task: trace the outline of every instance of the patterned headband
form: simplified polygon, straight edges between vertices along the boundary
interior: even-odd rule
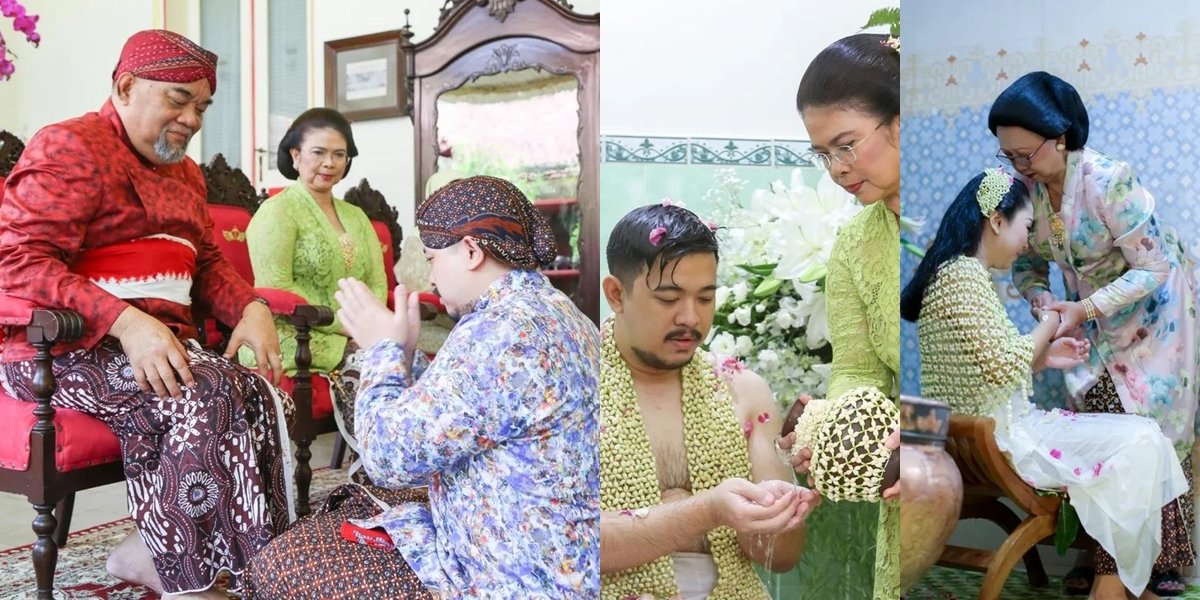
[[[1000,203],[1003,198],[1010,190],[1013,182],[1013,176],[999,167],[985,170],[983,179],[979,186],[976,198],[983,216],[990,217]]]

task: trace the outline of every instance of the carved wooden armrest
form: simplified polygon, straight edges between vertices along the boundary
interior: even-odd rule
[[[950,441],[947,449],[956,459],[964,476],[965,485],[968,473],[983,480],[996,488],[1005,496],[1010,498],[1025,510],[1042,514],[1050,514],[1057,510],[1061,498],[1053,495],[1041,495],[1019,476],[1004,453],[998,446],[995,439],[995,420],[989,417],[959,416],[951,417],[949,437],[955,447],[952,451]]]

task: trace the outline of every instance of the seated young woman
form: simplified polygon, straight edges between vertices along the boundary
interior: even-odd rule
[[[1126,590],[1141,595],[1149,583],[1153,561],[1171,541],[1173,527],[1163,518],[1164,507],[1189,488],[1172,446],[1154,421],[1140,416],[1117,414],[1079,414],[1061,410],[1041,411],[1030,400],[1033,373],[1044,368],[1069,369],[1085,361],[1091,348],[1085,340],[1070,336],[1054,338],[1061,316],[1052,310],[1040,311],[1038,327],[1023,336],[1011,321],[995,289],[989,269],[1007,270],[1025,250],[1033,219],[1031,202],[1025,185],[1000,169],[991,169],[973,177],[946,211],[934,242],[901,295],[901,316],[918,323],[922,395],[948,402],[955,413],[994,418],[997,444],[1008,456],[1016,472],[1034,488],[1065,490],[1084,530],[1114,559],[1115,572],[1099,571],[1090,597],[1098,599],[1126,599]]]

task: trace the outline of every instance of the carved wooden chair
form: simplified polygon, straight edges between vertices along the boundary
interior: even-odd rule
[[[37,585],[37,599],[51,599],[59,548],[66,544],[76,492],[122,481],[124,477],[119,441],[104,422],[70,409],[57,409],[49,403],[57,385],[53,374],[51,349],[55,343],[78,340],[84,334],[84,323],[77,313],[64,310],[43,310],[28,302],[0,296],[0,325],[7,327],[24,327],[29,339],[37,350],[34,388],[38,402],[23,402],[0,391],[0,422],[5,423],[5,433],[0,438],[0,491],[25,495],[36,513],[32,526],[36,539],[31,550]],[[0,131],[0,203],[3,197],[3,182],[18,160],[25,145],[8,131]]]
[[[310,463],[312,441],[321,433],[335,430],[327,381],[323,377],[315,376],[309,371],[312,358],[309,344],[312,327],[333,323],[333,313],[329,307],[310,305],[299,295],[282,290],[255,288],[259,295],[267,299],[274,315],[287,317],[297,330],[296,373],[294,377],[285,377],[280,387],[289,393],[295,402],[296,420],[291,436],[297,447],[295,480],[297,492],[297,515],[302,516],[309,513],[309,492],[312,474]],[[247,282],[253,284],[254,279],[245,233],[260,201],[252,185],[240,169],[231,168],[222,155],[216,154],[202,169],[206,179],[208,210],[214,222],[214,238],[221,251]],[[197,322],[205,322],[202,339],[219,347],[228,340],[229,330],[225,330],[223,336],[212,336],[213,320],[197,318]]]
[[[402,229],[398,221],[398,211],[387,203],[382,193],[372,188],[365,177],[357,185],[346,192],[344,200],[363,210],[370,220],[381,243],[385,271],[389,290],[395,289],[396,281],[394,270],[395,263],[400,254],[400,250],[403,239]],[[392,297],[389,293],[388,300],[389,307],[392,307]]]
[[[1004,584],[1019,559],[1024,561],[1029,582],[1034,587],[1047,587],[1048,579],[1035,545],[1054,534],[1058,519],[1061,495],[1041,495],[1016,473],[995,441],[995,423],[993,419],[962,416],[952,416],[945,449],[953,458],[961,473],[963,484],[963,503],[960,519],[985,519],[999,525],[1008,535],[999,548],[994,550],[969,548],[947,545],[938,561],[939,565],[985,572],[978,600],[993,600],[999,598]],[[1001,500],[1006,497],[1028,514],[1023,520]]]

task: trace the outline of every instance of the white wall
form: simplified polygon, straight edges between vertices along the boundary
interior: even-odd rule
[[[403,8],[410,8],[409,22],[414,33],[413,42],[418,44],[433,33],[444,0],[410,0],[400,3],[390,0],[312,0],[312,41],[310,45],[312,70],[310,97],[314,105],[324,105],[324,45],[327,41],[401,28],[405,22]],[[347,180],[334,189],[338,196],[365,177],[398,209],[401,224],[406,232],[412,231],[415,208],[414,187],[414,144],[412,119],[406,117],[356,122],[353,129],[360,155],[354,160],[354,168]],[[599,12],[600,0],[573,0],[574,10],[585,15]]]
[[[85,2],[53,0],[21,0],[28,12],[40,16],[37,28],[43,40],[37,49],[26,42],[23,34],[11,30],[11,19],[0,17],[0,27],[10,48],[18,57],[14,62],[16,71],[9,81],[0,82],[0,126],[26,140],[43,126],[99,109],[108,97],[112,71],[128,36],[137,31],[154,27],[160,22],[160,3],[154,0],[90,0]]]
[[[897,0],[844,0],[838,3],[790,0],[760,0],[736,3],[725,0],[606,0],[601,30],[603,54],[601,73],[601,133],[608,135],[680,136],[779,139],[808,139],[795,107],[796,88],[805,69],[818,52],[835,40],[858,32],[874,9],[899,5]]]

